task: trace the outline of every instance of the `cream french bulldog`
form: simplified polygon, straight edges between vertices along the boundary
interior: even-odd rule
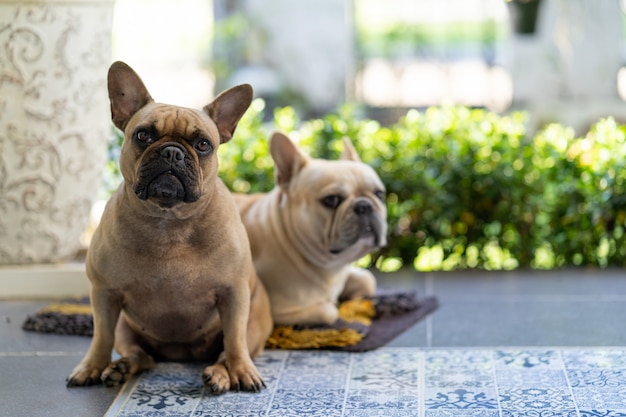
[[[67,386],[83,386],[104,382],[107,386],[122,383],[132,375],[153,366],[155,360],[182,361],[193,360],[213,363],[202,371],[204,383],[214,393],[236,390],[258,391],[265,385],[251,358],[260,353],[273,327],[267,293],[255,274],[246,232],[232,197],[217,175],[217,146],[230,140],[239,121],[251,102],[253,93],[249,85],[236,86],[222,93],[201,111],[154,102],[139,76],[126,63],[116,62],[109,68],[108,85],[113,123],[125,134],[119,163],[124,180],[108,203],[87,254],[86,266],[91,285],[91,299],[94,316],[94,335],[89,351],[67,379]],[[119,360],[111,361],[112,347],[122,356]]]
[[[373,295],[376,289],[376,281],[372,272],[351,265],[354,261],[386,244],[387,225],[386,221],[385,188],[379,177],[371,167],[361,162],[351,142],[344,138],[344,151],[340,160],[332,161],[308,158],[285,134],[274,133],[270,141],[270,152],[275,163],[275,187],[270,193],[236,194],[235,198],[249,237],[255,267],[269,294],[273,319],[276,324],[331,324],[338,319],[337,300]]]

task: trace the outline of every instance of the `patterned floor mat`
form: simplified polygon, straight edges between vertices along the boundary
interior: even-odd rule
[[[544,417],[626,417],[626,348],[546,348],[458,349],[385,348],[364,353],[269,350],[255,360],[268,388],[260,393],[230,393],[214,397],[203,389],[201,379],[202,365],[163,363],[127,383],[105,417],[205,417],[300,416],[323,417],[411,417],[415,416],[434,417],[508,417],[521,416]]]

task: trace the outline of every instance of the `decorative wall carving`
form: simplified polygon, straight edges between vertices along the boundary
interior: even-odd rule
[[[89,213],[99,188],[106,155],[107,142],[111,129],[106,80],[106,72],[111,60],[111,32],[113,1],[79,0],[23,2],[0,0],[0,264],[22,264],[60,261],[75,254],[80,247],[80,236],[88,223]]]

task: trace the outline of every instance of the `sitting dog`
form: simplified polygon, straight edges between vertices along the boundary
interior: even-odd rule
[[[270,193],[235,194],[235,198],[248,233],[255,267],[269,294],[273,319],[276,324],[333,324],[338,318],[337,300],[374,295],[377,281],[370,271],[352,266],[352,262],[385,245],[387,228],[384,185],[373,169],[361,162],[349,139],[344,139],[344,151],[340,160],[332,161],[308,158],[286,135],[274,133],[270,141],[270,152],[275,163],[275,187]]]
[[[139,76],[126,63],[116,62],[109,68],[108,85],[113,123],[125,134],[119,163],[124,181],[108,202],[87,254],[86,266],[91,285],[91,299],[94,317],[94,335],[89,351],[67,379],[67,386],[83,386],[103,382],[109,386],[121,383],[134,374],[153,366],[155,360],[181,361],[192,360],[215,362],[203,370],[204,384],[214,393],[236,390],[260,391],[264,383],[251,358],[261,352],[273,327],[267,293],[255,274],[246,232],[231,195],[217,175],[217,146],[230,140],[241,117],[251,103],[253,92],[249,85],[236,86],[222,93],[201,111],[154,102]],[[112,347],[121,355],[121,359],[111,362]]]

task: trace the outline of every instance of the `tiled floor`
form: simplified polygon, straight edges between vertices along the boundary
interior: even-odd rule
[[[538,348],[542,351],[556,352],[558,364],[570,388],[569,398],[577,399],[575,389],[596,380],[589,388],[597,389],[597,383],[610,387],[626,386],[626,366],[612,368],[605,374],[592,368],[602,362],[598,359],[589,359],[590,368],[564,368],[574,360],[566,354],[582,355],[582,350],[568,347],[586,348],[592,354],[603,351],[601,347],[626,348],[626,270],[572,270],[547,272],[527,271],[501,272],[411,273],[380,275],[381,286],[401,288],[415,288],[423,294],[434,294],[439,298],[440,306],[431,316],[393,341],[389,346],[421,348],[398,352],[419,356],[413,366],[423,366],[422,385],[426,394],[416,400],[424,407],[441,402],[468,401],[470,388],[463,385],[469,374],[460,367],[440,375],[429,364],[429,358],[437,352],[448,355],[488,355],[494,379],[481,383],[497,385],[497,391],[485,392],[485,398],[503,402],[515,402],[521,391],[515,390],[503,396],[503,387],[533,377],[547,381],[543,375],[498,373],[502,362],[496,353]],[[26,315],[45,305],[45,301],[0,301],[0,417],[80,416],[84,417],[103,416],[120,390],[100,387],[65,389],[64,379],[88,348],[89,338],[45,335],[24,332],[19,328]],[[446,378],[452,379],[459,385],[447,391],[447,399],[427,393]],[[601,414],[608,406],[594,414],[583,414],[579,410],[529,414],[539,416],[616,416],[621,414]],[[441,408],[438,413],[428,415],[479,416],[488,415],[469,407],[462,412]],[[302,392],[311,379],[301,373],[297,382],[288,384],[281,388]],[[287,364],[286,352],[270,352],[260,362],[277,355],[279,363]],[[353,370],[366,370],[365,365],[355,367],[353,363],[369,356],[347,355]],[[398,413],[368,414],[391,416],[417,415],[413,411],[403,412],[399,405]],[[411,400],[411,396],[403,397],[403,388],[400,384],[397,389],[399,403]],[[225,397],[244,402],[247,394]],[[626,393],[616,389],[615,400],[626,397]],[[323,399],[322,394],[311,397],[312,404]],[[592,401],[601,401],[607,395],[605,391]],[[349,382],[347,373],[342,383],[350,390]],[[269,389],[260,396],[252,397],[256,401],[269,394]],[[370,401],[369,394],[363,390],[363,401]],[[362,378],[372,378],[376,375],[368,371]],[[555,392],[547,391],[546,395],[551,398]],[[197,416],[213,415],[204,411]],[[504,413],[501,416],[521,415]]]
[[[462,416],[486,417],[515,416],[626,416],[626,349],[558,349],[532,348],[516,349],[384,348],[372,352],[353,354],[323,351],[268,351],[256,360],[268,388],[260,393],[229,393],[216,397],[204,392],[199,376],[203,368],[197,365],[163,364],[128,385],[107,416],[141,417],[162,416],[193,417],[276,416],[289,417],[312,416],[329,417],[420,416],[429,417]]]

